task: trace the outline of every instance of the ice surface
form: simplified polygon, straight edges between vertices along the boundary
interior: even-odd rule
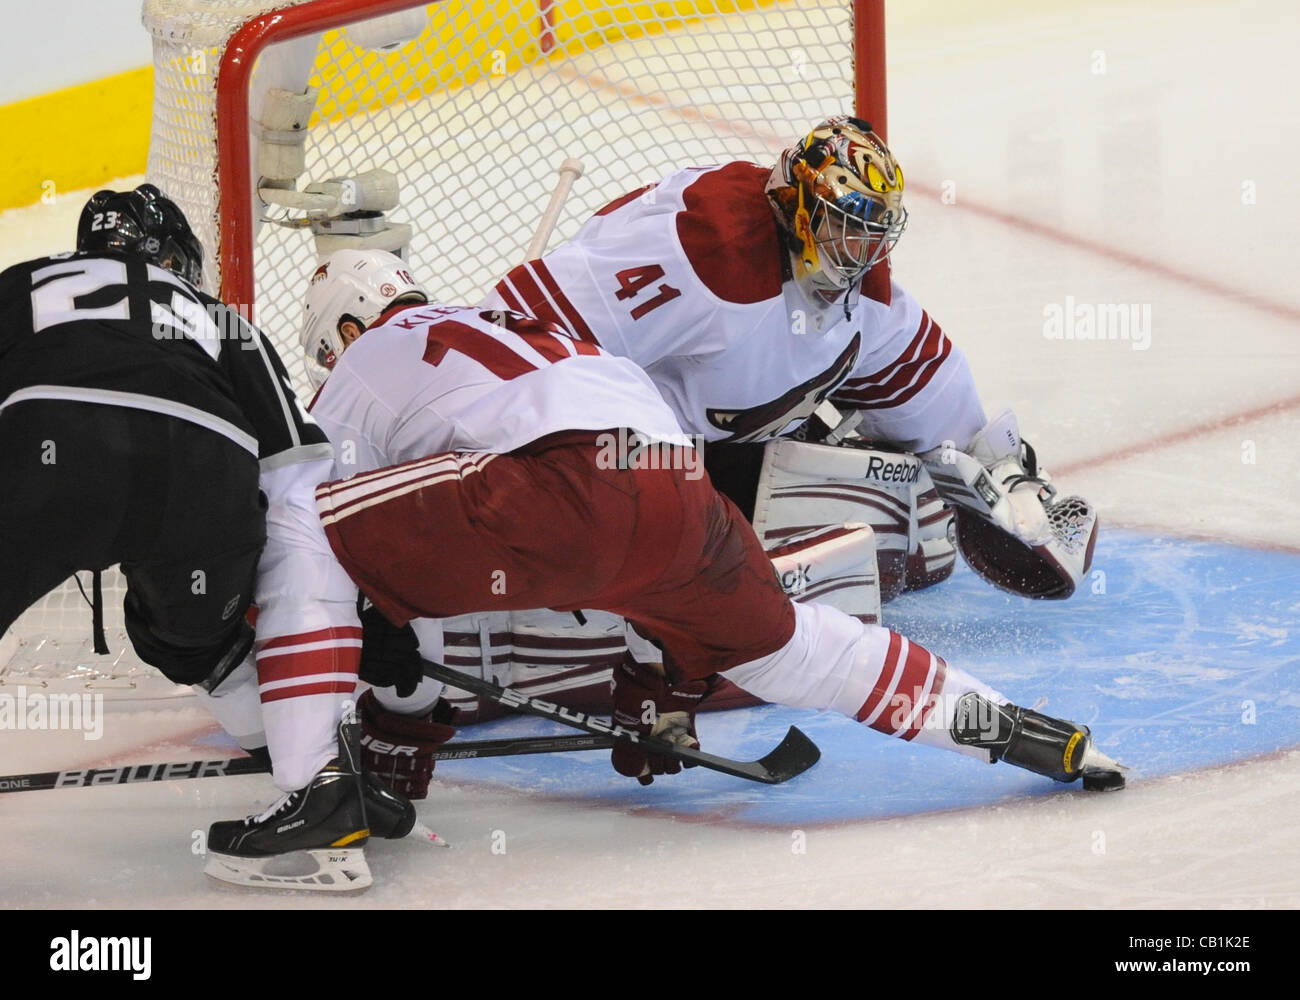
[[[357,900],[249,893],[207,883],[195,850],[208,823],[266,806],[276,795],[263,777],[7,795],[0,905],[97,907],[824,906],[1297,907],[1300,897],[1300,464],[1294,444],[1300,417],[1295,161],[1300,110],[1291,70],[1300,17],[1289,2],[1219,3],[1093,3],[1069,5],[913,3],[890,6],[890,139],[907,173],[911,224],[896,254],[896,274],[968,354],[990,413],[1012,404],[1042,460],[1068,487],[1098,502],[1104,529],[1090,586],[1068,603],[1035,606],[988,589],[963,568],[941,588],[887,606],[886,620],[1018,698],[1094,725],[1103,748],[1138,769],[1127,791],[1097,796],[883,738],[838,718],[771,708],[704,717],[701,733],[711,751],[754,757],[794,722],[823,746],[821,765],[785,787],[754,787],[696,770],[643,789],[617,779],[599,753],[444,764],[420,818],[456,846],[439,852],[412,840],[369,848],[377,885]],[[98,743],[70,733],[0,731],[0,773],[225,755],[233,750],[192,703],[148,711],[114,710]],[[1071,302],[1150,307],[1150,340],[1072,341],[1044,337],[1044,309]],[[68,247],[82,197],[64,192],[57,204],[0,215],[0,264]],[[513,719],[466,735],[540,731],[540,723]]]

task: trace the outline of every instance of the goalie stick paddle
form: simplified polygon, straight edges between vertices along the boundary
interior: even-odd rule
[[[696,765],[745,779],[768,784],[777,784],[787,781],[812,767],[820,758],[820,750],[813,741],[793,725],[778,746],[757,761],[746,762],[729,759],[643,735],[585,713],[573,711],[553,703],[529,697],[519,692],[427,660],[422,662],[425,675],[466,691],[485,697],[513,710],[550,719],[595,735],[601,735],[623,742],[631,742],[648,752],[676,758],[688,766]]]
[[[111,767],[0,776],[0,793],[166,781],[196,778],[270,773],[269,767],[253,757],[241,757],[181,762],[126,765]],[[614,737],[597,735],[567,735],[552,737],[529,737],[447,743],[432,753],[432,760],[439,761],[607,749],[615,744]]]

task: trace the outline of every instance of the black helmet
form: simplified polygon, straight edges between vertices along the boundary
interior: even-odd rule
[[[131,191],[102,190],[93,195],[82,210],[77,232],[77,250],[81,252],[118,252],[137,256],[176,273],[198,288],[202,285],[203,249],[180,209],[151,184],[143,184]]]

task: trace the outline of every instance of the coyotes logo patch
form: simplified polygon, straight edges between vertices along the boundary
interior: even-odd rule
[[[856,362],[860,346],[861,334],[856,333],[850,343],[828,368],[773,400],[747,409],[733,410],[706,408],[705,415],[711,425],[729,433],[728,442],[745,442],[761,440],[777,435],[793,422],[806,420],[815,410],[848,376]]]

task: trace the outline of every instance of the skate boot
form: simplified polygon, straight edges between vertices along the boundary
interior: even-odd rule
[[[973,691],[959,698],[952,728],[953,739],[959,744],[989,750],[993,762],[1001,760],[1064,783],[1081,779],[1086,790],[1118,790],[1125,786],[1125,768],[1097,749],[1088,728],[1009,704],[998,706]]]
[[[412,804],[401,794],[390,790],[373,774],[364,770],[363,776],[366,812],[372,836],[388,839],[400,839],[410,832],[416,822],[416,813]],[[269,770],[273,764],[266,746],[245,750],[248,755],[262,764]]]
[[[372,877],[362,849],[370,834],[366,813],[366,795],[359,763],[359,726],[353,716],[341,721],[338,732],[339,753],[303,788],[290,793],[265,811],[242,820],[214,822],[208,832],[206,875],[243,886],[356,892],[372,884]],[[377,799],[377,817],[386,824],[385,836],[402,835],[395,832],[405,819],[391,803]]]
[[[401,794],[388,788],[372,773],[363,770],[362,777],[366,809],[371,835],[386,839],[399,839],[405,837],[412,829],[416,821],[416,812],[412,803]]]

